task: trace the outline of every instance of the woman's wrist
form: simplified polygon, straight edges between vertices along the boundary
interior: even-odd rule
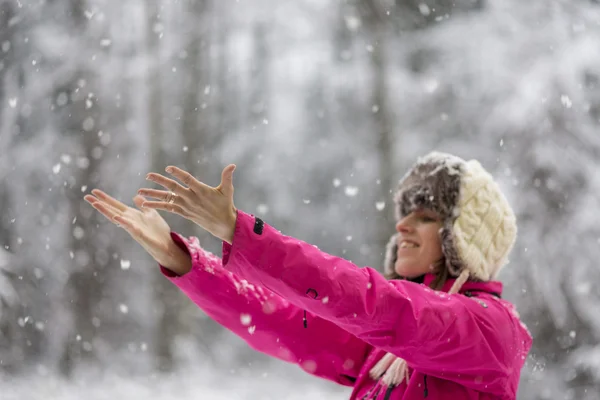
[[[226,227],[225,232],[222,238],[222,240],[226,242],[231,245],[233,241],[237,219],[237,209],[234,208],[236,207],[232,207],[232,209],[228,219],[228,221],[225,226]]]
[[[165,261],[159,263],[164,267],[170,270],[179,275],[183,275],[191,270],[192,265],[192,261],[190,255],[179,247],[174,241],[171,241],[168,251],[168,255]]]

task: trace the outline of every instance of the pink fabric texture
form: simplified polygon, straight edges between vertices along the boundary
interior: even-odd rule
[[[324,253],[314,246],[283,234],[239,210],[232,247],[224,242],[222,259],[202,249],[195,237],[187,240],[172,232],[172,238],[192,256],[192,271],[178,277],[162,266],[161,271],[209,316],[247,342],[252,348],[283,360],[297,364],[307,372],[338,383],[354,387],[350,399],[416,400],[425,398],[438,400],[515,399],[521,371],[532,342],[529,332],[521,322],[512,304],[497,297],[503,291],[501,282],[466,282],[459,294],[446,295],[453,281],[448,281],[442,291],[433,291],[426,286],[434,277],[427,275],[423,284],[400,280],[388,281],[375,269],[358,267],[349,261]],[[389,389],[369,376],[369,371],[388,351],[406,360],[411,379]]]

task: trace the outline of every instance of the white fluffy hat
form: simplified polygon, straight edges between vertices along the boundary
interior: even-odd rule
[[[418,160],[401,180],[395,196],[396,210],[396,218],[399,219],[418,208],[432,209],[442,217],[443,225],[441,230],[442,248],[450,274],[456,277],[467,268],[471,277],[484,281],[495,279],[500,269],[507,263],[509,254],[516,240],[517,228],[515,215],[507,200],[490,174],[475,160],[466,161],[458,157],[446,153],[432,152]],[[397,252],[397,242],[395,234],[388,243],[385,265],[385,272],[389,273],[393,271]]]

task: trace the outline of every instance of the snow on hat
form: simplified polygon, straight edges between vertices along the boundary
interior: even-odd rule
[[[432,152],[420,158],[401,180],[394,199],[396,204],[395,214],[398,220],[418,208],[427,208],[436,212],[442,217],[442,227],[440,231],[443,252],[450,275],[457,277],[467,269],[470,277],[485,281],[494,279],[501,268],[507,263],[509,254],[514,244],[517,232],[516,217],[507,200],[490,174],[475,160],[466,161],[458,157],[446,153]],[[390,240],[387,247],[384,268],[386,273],[393,272],[398,247],[396,234]]]

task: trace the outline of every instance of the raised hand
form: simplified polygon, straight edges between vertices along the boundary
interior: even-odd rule
[[[129,233],[131,237],[135,240],[160,264],[179,274],[187,272],[191,267],[191,259],[185,252],[176,245],[170,235],[170,227],[158,212],[149,208],[141,208],[145,200],[142,196],[136,195],[133,200],[138,209],[127,206],[99,189],[93,189],[91,195],[87,195],[83,198],[109,220]]]
[[[139,195],[159,200],[143,202],[142,207],[167,211],[178,214],[194,222],[216,237],[231,244],[233,239],[237,214],[233,201],[234,190],[232,181],[235,165],[229,164],[222,172],[221,183],[216,187],[209,186],[197,180],[189,173],[179,168],[172,166],[166,167],[166,172],[180,181],[183,185],[176,181],[156,173],[149,173],[146,178],[168,190],[160,190],[143,188],[137,191]]]

